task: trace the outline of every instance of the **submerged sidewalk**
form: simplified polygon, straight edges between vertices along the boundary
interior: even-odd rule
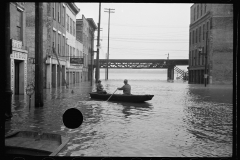
[[[5,121],[5,134],[13,130],[19,130],[17,129],[24,130],[22,129],[31,130],[38,130],[45,131],[54,132],[54,128],[59,128],[55,131],[59,130],[60,125],[56,125],[62,122],[61,121],[62,115],[66,109],[74,107],[80,101],[88,101],[90,97],[88,93],[95,89],[95,83],[90,84],[90,82],[82,82],[74,85],[69,85],[69,88],[64,87],[60,87],[51,89],[44,89],[43,94],[44,106],[39,108],[35,108],[35,97],[31,95],[31,103],[29,103],[29,96],[25,95],[13,95],[12,100],[12,116],[11,120]],[[55,127],[53,122],[49,122],[49,119],[56,121]]]

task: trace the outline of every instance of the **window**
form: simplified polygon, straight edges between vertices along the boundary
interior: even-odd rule
[[[196,33],[195,36],[196,40],[195,43],[197,43],[198,37],[198,29],[196,29]]]
[[[202,54],[202,65],[204,65],[204,62],[205,56],[206,55]],[[204,48],[203,46],[202,53],[206,53],[204,50]]]
[[[16,40],[22,41],[22,11],[18,10],[17,11],[16,26],[17,29]]]
[[[207,32],[209,29],[209,22],[207,22]]]
[[[190,44],[189,44],[191,47],[191,31],[190,34],[189,40]]]
[[[205,14],[207,9],[206,8],[207,8],[207,4],[205,4],[205,12]]]
[[[65,50],[64,45],[65,47],[64,40],[64,36],[62,34],[62,51],[61,49],[62,53],[62,56],[64,56],[64,52]]]
[[[58,34],[58,54],[61,55],[61,36],[62,35]]]
[[[72,47],[70,45],[70,57],[72,57]]]
[[[53,30],[53,46],[52,47],[56,49],[56,31]]]
[[[72,19],[70,17],[70,34],[72,34]]]
[[[63,5],[62,10],[62,24],[64,27],[65,23],[65,7]]]
[[[194,8],[194,22],[195,20],[195,16],[196,8]]]
[[[201,56],[198,52],[198,65],[200,65],[201,61],[200,60]]]
[[[61,20],[61,5],[62,4],[58,3],[58,7],[59,5],[58,10],[58,21],[60,24]]]
[[[73,46],[73,57],[75,57],[75,48]]]
[[[199,32],[199,42],[201,42],[201,27],[200,25]]]
[[[67,15],[67,30],[69,33],[69,15]]]
[[[202,17],[202,3],[200,6],[200,11]]]
[[[75,36],[75,22],[73,20],[73,36]]]
[[[53,15],[52,15],[55,20],[55,3],[52,3],[52,8],[53,6],[52,11],[53,9]]]
[[[203,39],[204,41],[205,33],[205,24],[203,24]]]
[[[197,64],[197,48],[195,51],[195,58],[194,56],[195,60],[195,67]]]
[[[192,44],[194,44],[194,31],[193,29],[192,40]]]
[[[199,16],[199,4],[197,7],[197,20]]]

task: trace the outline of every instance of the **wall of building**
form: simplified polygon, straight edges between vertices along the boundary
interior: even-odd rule
[[[50,30],[52,22],[50,12],[48,11],[50,8],[50,4],[48,3],[43,3],[43,51],[42,55],[43,61],[43,88],[46,88],[46,78],[47,80],[46,73],[46,63],[45,63],[47,56],[51,50],[51,34]],[[35,58],[35,3],[29,2],[27,3],[25,3],[26,9],[26,43],[28,51],[28,56],[31,57]],[[35,74],[35,64],[29,63],[28,64],[28,82],[34,80]]]
[[[189,54],[189,75],[190,77],[189,82],[198,83],[203,83],[203,75],[205,67],[205,56],[198,53],[198,47],[204,47],[202,53],[207,53],[208,83],[212,84],[232,84],[233,58],[233,24],[232,5],[214,4],[206,4],[206,14],[205,11],[205,4],[203,4],[204,7],[202,16],[199,12],[198,17],[195,11],[195,19],[194,16],[194,7],[197,11],[197,5],[200,9],[201,4],[194,4],[191,8],[191,20],[190,31]],[[208,30],[207,34],[208,38],[207,43],[207,52],[206,49],[206,30]]]
[[[233,73],[233,22],[232,7],[230,6],[220,6],[222,7],[217,6],[215,7],[214,8],[215,16],[212,17],[212,37],[210,41],[211,48],[210,55],[210,63],[209,67],[212,68],[212,74],[213,80],[212,78],[213,83],[222,84],[222,83],[227,84],[232,84],[233,80],[232,81]],[[218,10],[223,10],[224,14],[223,13],[219,13],[220,11]]]

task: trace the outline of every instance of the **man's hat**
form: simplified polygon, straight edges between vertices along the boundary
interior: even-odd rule
[[[98,80],[98,83],[102,81],[100,80]]]

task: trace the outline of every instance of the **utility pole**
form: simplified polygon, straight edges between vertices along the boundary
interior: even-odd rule
[[[43,105],[43,3],[35,2],[35,107],[42,107]]]
[[[106,7],[104,12],[108,12],[109,13],[108,26],[108,46],[107,59],[107,67],[106,76],[106,80],[108,80],[108,69],[109,55],[109,40],[110,26],[110,13],[115,13],[113,11],[116,9],[109,9],[111,8],[106,9]]]
[[[11,82],[10,61],[11,48],[10,39],[10,2],[6,2],[8,3],[5,3],[5,11],[6,17],[4,18],[5,20],[5,47],[4,55],[3,66],[3,73],[5,77],[3,80],[4,82],[2,87],[5,89],[0,91],[3,93],[2,101],[4,105],[3,105],[5,113],[5,118],[6,120],[11,118],[12,116],[11,107],[12,103],[12,99]]]
[[[100,42],[99,44],[100,36],[100,28],[101,14],[101,3],[99,3],[99,15],[98,30],[97,45],[97,50],[96,65],[96,76],[95,74],[96,83],[99,79],[99,52]]]

